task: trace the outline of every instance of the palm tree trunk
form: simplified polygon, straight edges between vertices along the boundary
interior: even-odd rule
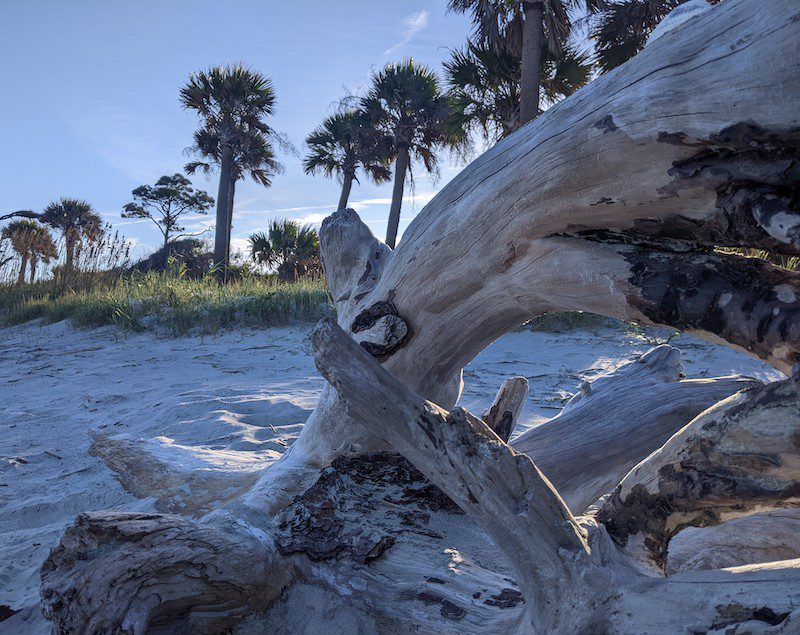
[[[409,166],[410,160],[409,150],[407,146],[402,145],[397,148],[397,158],[395,164],[395,168],[393,192],[388,222],[386,243],[390,248],[394,249],[398,231],[401,207],[404,190],[405,177]]]
[[[228,210],[233,168],[233,148],[228,144],[222,146],[220,175],[216,209],[216,220],[213,264],[217,269],[216,275],[219,281],[224,281],[227,262]]]
[[[36,271],[37,265],[37,259],[35,258],[31,258],[30,265],[30,283],[33,284],[35,280]]]
[[[524,19],[521,71],[520,127],[526,124],[538,115],[541,65],[541,58],[544,35],[544,9],[542,1],[523,1]]]
[[[18,280],[18,284],[25,284],[25,277],[27,265],[27,254],[21,254],[20,257],[21,259]]]
[[[343,184],[341,194],[338,205],[337,210],[341,210],[347,207],[348,202],[354,178],[354,174],[345,171],[343,178]]]
[[[229,267],[231,254],[231,243],[232,225],[233,211],[236,183],[236,179],[232,177],[229,191],[228,206],[227,231],[226,242],[226,269]]]
[[[74,267],[75,238],[70,235],[72,230],[68,230],[67,234],[65,237],[65,257],[64,272],[68,274],[71,273]]]

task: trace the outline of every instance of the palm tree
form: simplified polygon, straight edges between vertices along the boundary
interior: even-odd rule
[[[366,97],[362,99],[362,107],[381,132],[391,138],[395,157],[394,184],[388,224],[386,242],[393,249],[395,245],[406,175],[410,171],[412,158],[421,161],[427,172],[435,172],[437,165],[436,149],[458,144],[462,140],[453,134],[448,125],[451,110],[448,98],[440,92],[438,79],[433,71],[409,59],[400,63],[390,64],[372,77],[372,85]]]
[[[569,9],[583,10],[594,13],[605,8],[607,4],[606,0],[448,0],[449,10],[461,13],[471,13],[478,42],[496,48],[504,48],[509,52],[520,56],[521,95],[519,125],[525,125],[539,114],[542,60],[542,51],[545,46],[557,57],[571,29]]]
[[[487,141],[496,141],[510,134],[519,127],[520,115],[520,57],[506,49],[468,41],[466,48],[452,50],[449,60],[444,61],[445,74],[453,107],[452,123],[456,126],[470,130],[477,129]],[[554,103],[573,92],[588,81],[591,71],[589,59],[568,46],[563,46],[560,55],[556,57],[546,47],[542,54],[542,93],[547,102]]]
[[[271,81],[266,76],[237,63],[226,67],[215,67],[193,74],[180,92],[183,108],[196,110],[202,121],[202,126],[195,134],[195,145],[192,149],[207,160],[189,163],[185,169],[192,174],[196,169],[211,170],[211,163],[219,167],[220,175],[217,199],[214,262],[224,274],[229,262],[230,234],[235,186],[236,181],[248,175],[263,186],[270,186],[271,177],[282,168],[275,158],[273,141],[282,142],[281,137],[265,122],[266,118],[274,114],[275,96]]]
[[[20,258],[20,266],[18,276],[18,284],[25,283],[27,264],[31,264],[30,282],[34,282],[37,264],[40,259],[46,262],[57,257],[56,247],[49,229],[33,220],[18,220],[10,223],[3,228],[2,237],[10,241],[12,248]]]
[[[607,4],[607,8],[601,12],[591,34],[596,43],[598,63],[602,71],[608,71],[620,65],[632,57],[643,48],[649,35],[666,15],[679,5],[684,4],[688,0],[619,0]],[[709,0],[714,4],[719,0]]]
[[[58,257],[57,248],[50,231],[46,226],[38,225],[34,239],[31,245],[31,249],[29,257],[30,267],[30,283],[34,282],[38,263],[40,260],[46,264]]]
[[[250,236],[249,240],[252,259],[257,263],[277,267],[278,277],[283,280],[290,281],[297,280],[300,275],[307,274],[319,270],[319,241],[317,232],[311,226],[302,226],[291,220],[274,220],[269,223],[268,233],[258,232]]]
[[[328,177],[336,176],[342,182],[342,189],[337,209],[344,209],[347,205],[353,181],[358,182],[357,171],[360,170],[377,185],[390,180],[391,174],[388,164],[391,159],[391,151],[390,140],[376,132],[365,112],[355,109],[351,109],[326,118],[306,139],[310,152],[304,160],[304,169],[307,174],[322,173]]]
[[[76,258],[76,249],[84,239],[91,241],[98,239],[103,233],[101,217],[95,213],[89,203],[83,200],[68,198],[61,198],[60,200],[52,203],[46,207],[40,218],[42,222],[61,232],[64,239],[65,251],[65,257],[64,270],[68,273],[74,269]]]

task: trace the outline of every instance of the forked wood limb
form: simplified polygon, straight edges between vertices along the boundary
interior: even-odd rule
[[[585,534],[555,490],[527,456],[514,452],[481,420],[463,409],[448,412],[418,396],[394,378],[332,321],[326,319],[318,325],[312,336],[318,369],[345,399],[350,415],[396,449],[479,523],[510,558],[516,571],[531,614],[536,616],[535,630],[545,632],[566,621],[587,600],[588,592],[578,571],[589,560]]]

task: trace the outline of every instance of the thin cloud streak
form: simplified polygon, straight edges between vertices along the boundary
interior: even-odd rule
[[[329,214],[319,210],[333,210],[336,205],[312,205],[295,207],[270,209],[236,211],[234,219],[253,215],[266,216],[287,213],[317,210],[309,214],[292,216],[291,220],[304,224],[320,224]],[[375,206],[387,206],[391,204],[391,198],[373,198],[350,201],[348,206],[360,212]],[[403,203],[409,205],[425,205],[435,196],[436,192],[420,192],[413,194],[409,194],[403,197]]]
[[[402,40],[385,51],[383,56],[390,56],[398,50],[406,45],[413,39],[416,34],[425,29],[428,25],[429,15],[429,11],[424,10],[409,16],[402,21],[405,28],[404,36]]]

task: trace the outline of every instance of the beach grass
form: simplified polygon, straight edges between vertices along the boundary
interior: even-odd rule
[[[91,280],[83,277],[67,285],[51,280],[32,284],[0,286],[0,326],[10,326],[38,319],[50,323],[68,319],[73,325],[83,328],[112,325],[133,331],[148,329],[175,335],[190,333],[207,334],[233,326],[252,327],[281,326],[302,322],[312,322],[333,314],[333,308],[323,280],[288,283],[279,281],[273,276],[250,276],[221,286],[211,277],[192,279],[176,275],[171,272],[150,272],[140,274],[94,276]]]

